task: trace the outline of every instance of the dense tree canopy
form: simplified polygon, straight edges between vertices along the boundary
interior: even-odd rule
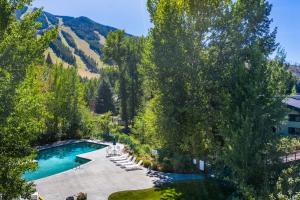
[[[95,104],[95,112],[101,114],[103,114],[109,112],[115,112],[114,104],[113,100],[113,96],[110,85],[109,85],[107,81],[103,80],[100,85],[98,89],[98,92]]]
[[[295,81],[286,69],[284,53],[280,51],[275,58],[270,57],[278,47],[276,41],[276,29],[272,31],[270,18],[271,6],[268,1],[246,0],[148,0],[147,4],[153,26],[146,38],[129,36],[123,31],[108,32],[114,30],[109,27],[95,27],[107,37],[105,47],[100,46],[96,32],[86,34],[88,30],[78,29],[76,33],[81,37],[88,39],[91,48],[102,54],[105,61],[113,64],[99,70],[95,61],[77,48],[75,42],[68,33],[62,32],[63,37],[82,59],[90,71],[100,73],[101,78],[89,80],[78,77],[76,66],[64,67],[60,65],[54,65],[49,54],[45,57],[45,52],[51,42],[53,49],[63,49],[62,58],[71,64],[75,64],[75,60],[70,49],[63,47],[60,39],[54,40],[58,30],[54,29],[37,36],[39,25],[36,21],[41,13],[40,9],[17,21],[14,12],[31,2],[24,0],[14,1],[0,0],[0,113],[0,191],[3,199],[8,200],[19,197],[28,197],[34,188],[22,179],[22,175],[25,171],[36,168],[33,160],[35,156],[34,145],[48,143],[60,140],[90,137],[105,139],[112,139],[109,133],[114,132],[119,140],[126,142],[133,152],[158,169],[166,171],[191,172],[196,169],[191,163],[192,158],[205,160],[209,169],[217,178],[227,181],[236,191],[234,197],[238,199],[290,199],[299,197],[299,165],[283,165],[281,156],[296,149],[296,139],[283,138],[274,131],[280,124],[286,114],[286,109],[282,102],[290,92]],[[119,114],[124,123],[122,128],[111,118]],[[76,20],[88,20],[83,18],[64,20],[72,26],[76,28]],[[118,133],[121,128],[131,132],[131,136],[125,136]],[[151,155],[151,149],[158,149],[158,156]]]
[[[186,155],[190,160],[192,156],[211,161],[217,169],[216,173],[220,173],[220,177],[229,181],[237,188],[239,196],[248,199],[266,199],[272,191],[282,168],[279,154],[276,148],[279,137],[273,130],[285,116],[285,110],[282,103],[290,84],[289,75],[285,68],[283,55],[273,59],[269,57],[277,47],[275,40],[276,30],[270,30],[271,19],[269,18],[271,7],[267,1],[249,1],[243,0],[233,1],[153,0],[148,0],[148,7],[154,27],[150,30],[150,34],[144,50],[142,62],[146,98],[151,100],[154,95],[156,106],[155,115],[156,121],[155,128],[159,136],[163,140],[161,146],[166,151],[162,156],[171,158],[170,163],[174,169],[179,159],[186,160],[179,155]],[[150,113],[146,112],[139,118],[145,128],[146,119]],[[145,132],[144,136],[148,136],[151,129],[138,129]],[[146,104],[146,109],[152,104]]]
[[[129,122],[133,120],[136,115],[140,105],[142,92],[141,91],[141,82],[139,74],[138,66],[140,62],[143,45],[143,38],[131,38],[126,36],[124,31],[116,31],[109,34],[107,38],[106,44],[103,50],[105,60],[114,62],[118,66],[119,72],[119,89],[120,107],[120,111],[122,119],[125,123],[125,127],[128,128]]]
[[[38,25],[35,21],[40,13],[40,9],[31,14],[27,14],[20,22],[15,19],[15,10],[23,7],[25,3],[29,3],[29,1],[8,1],[4,0],[0,2],[1,15],[0,22],[0,61],[1,83],[0,96],[1,100],[0,119],[0,191],[3,199],[11,199],[21,196],[27,198],[31,191],[31,185],[22,180],[21,176],[24,171],[33,168],[31,143],[36,137],[43,125],[43,118],[39,118],[44,115],[45,108],[43,104],[45,98],[41,94],[43,89],[36,77],[38,71],[34,72],[33,67],[44,63],[44,52],[48,46],[51,39],[55,36],[53,31],[47,32],[42,37],[36,37],[36,33]]]

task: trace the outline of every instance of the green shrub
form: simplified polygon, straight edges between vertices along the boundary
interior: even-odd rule
[[[143,165],[146,169],[147,168],[151,167],[152,169],[152,164],[151,160],[143,160]]]
[[[87,200],[87,194],[85,193],[80,192],[77,196],[77,200]]]
[[[162,161],[160,163],[159,169],[164,172],[172,172],[173,170],[173,168],[172,163],[170,158],[166,157],[164,157]]]
[[[161,198],[161,200],[172,200],[179,199],[182,195],[181,193],[176,191],[174,188],[169,188],[171,189],[167,189],[163,192],[165,193],[162,193]]]
[[[156,161],[153,161],[151,167],[152,170],[158,170],[158,165]]]
[[[151,149],[150,145],[142,145],[142,150],[144,154],[148,154],[149,156],[151,153]]]

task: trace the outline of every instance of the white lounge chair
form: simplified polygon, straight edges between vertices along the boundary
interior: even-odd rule
[[[115,165],[119,166],[124,167],[127,165],[131,165],[135,164],[136,158],[135,156],[131,161],[127,162],[118,163]]]
[[[141,159],[137,164],[131,165],[127,165],[125,166],[125,170],[129,171],[134,170],[142,169],[141,166],[143,162]]]
[[[111,161],[116,161],[125,159],[129,157],[129,155],[127,152],[126,154],[119,156],[115,156],[110,158]]]
[[[35,193],[31,195],[31,199],[34,200],[38,200],[39,199],[39,195],[38,192],[35,192]]]
[[[120,157],[121,153],[121,148],[118,144],[116,147],[117,155],[119,155]]]
[[[113,162],[117,164],[118,163],[125,163],[131,161],[133,158],[133,156],[129,156],[129,157],[124,159],[113,161]]]
[[[110,157],[112,154],[112,147],[110,146],[109,145],[106,149],[106,157]]]

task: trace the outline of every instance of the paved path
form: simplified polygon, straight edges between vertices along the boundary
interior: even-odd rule
[[[148,174],[146,169],[134,171],[126,171],[117,166],[106,158],[106,148],[98,150],[89,153],[83,154],[80,157],[91,159],[92,161],[80,167],[80,169],[73,169],[65,172],[41,179],[35,181],[37,189],[41,196],[46,200],[65,200],[67,197],[83,192],[88,194],[88,200],[106,200],[110,194],[118,191],[144,189],[152,187],[161,181],[163,182],[167,180],[173,181],[187,179],[202,179],[203,177],[195,175],[186,175],[155,173]]]

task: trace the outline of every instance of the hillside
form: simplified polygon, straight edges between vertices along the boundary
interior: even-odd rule
[[[57,39],[51,43],[50,48],[45,53],[45,57],[50,56],[53,63],[57,64],[62,63],[66,67],[73,65],[78,67],[78,72],[80,76],[90,78],[95,78],[99,77],[99,70],[107,65],[102,60],[102,49],[105,43],[105,39],[110,31],[114,31],[118,29],[97,23],[86,17],[78,17],[78,18],[66,16],[59,16],[46,12],[42,12],[42,13],[38,20],[42,24],[40,28],[40,33],[55,27],[58,26],[59,35]],[[17,11],[16,15],[19,20],[28,12],[31,12],[37,8],[33,8],[25,7],[24,9]]]

